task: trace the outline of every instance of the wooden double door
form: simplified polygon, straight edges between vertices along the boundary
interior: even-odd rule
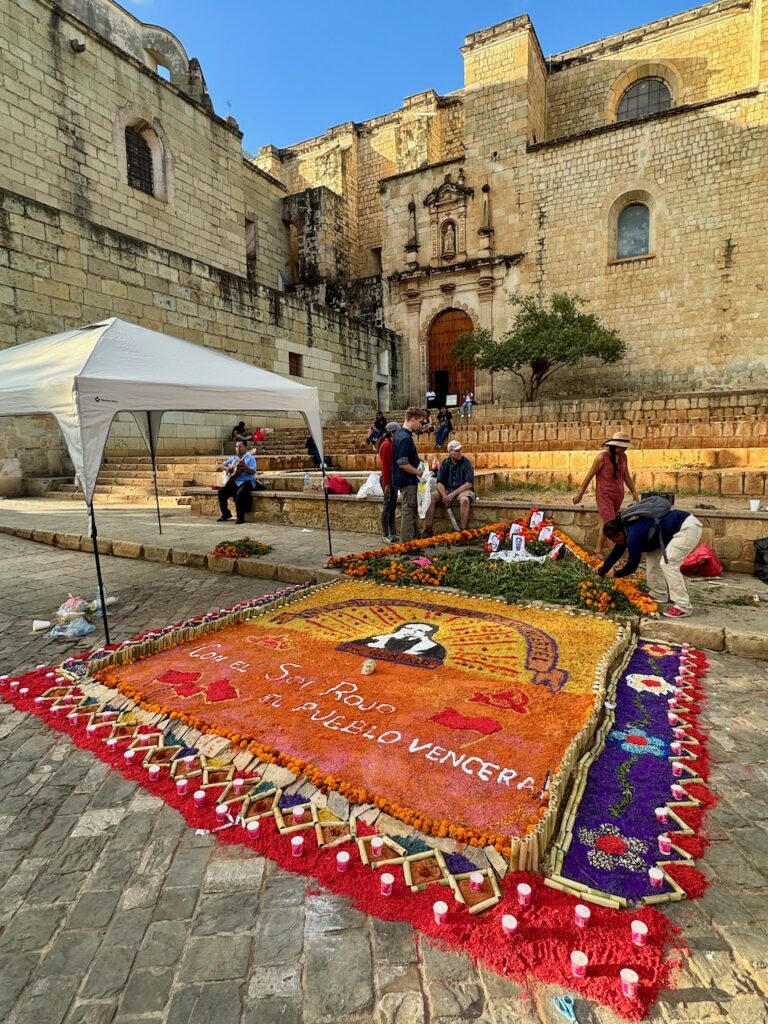
[[[429,331],[428,354],[428,375],[429,385],[436,394],[436,405],[444,405],[448,395],[456,395],[457,404],[461,404],[466,389],[474,391],[475,372],[473,366],[462,366],[458,364],[452,354],[460,335],[473,332],[473,321],[464,311],[456,309],[448,309],[439,314],[432,323]]]

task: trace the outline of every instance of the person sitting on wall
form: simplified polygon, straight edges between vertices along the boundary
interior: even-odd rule
[[[440,449],[453,430],[452,414],[444,405],[440,407],[437,418],[437,425],[435,435],[436,448]]]
[[[426,409],[415,432],[417,436],[434,432],[434,427],[432,423],[430,410]]]
[[[467,419],[471,418],[471,414],[474,401],[474,397],[473,393],[470,389],[466,389],[464,393],[463,400],[460,410],[460,418],[466,417]]]
[[[438,472],[436,489],[432,496],[431,503],[425,518],[422,536],[431,536],[433,531],[433,519],[438,505],[449,509],[458,501],[460,513],[460,530],[466,530],[469,519],[472,501],[475,496],[473,491],[474,469],[470,460],[463,455],[462,444],[457,440],[451,440],[447,447],[448,457],[444,459]]]
[[[386,430],[387,418],[381,410],[379,410],[366,440],[366,444],[376,444],[383,436]]]
[[[236,426],[232,428],[231,435],[231,440],[235,442],[240,440],[247,444],[251,439],[251,433],[246,426],[244,421],[240,421]]]
[[[232,514],[228,506],[228,498],[234,497],[238,525],[245,523],[245,515],[252,507],[252,493],[254,489],[263,489],[256,479],[257,465],[255,457],[246,451],[246,446],[244,440],[236,440],[235,445],[235,455],[216,467],[228,475],[224,485],[217,490],[218,498],[221,514],[217,521],[224,522],[232,519]]]

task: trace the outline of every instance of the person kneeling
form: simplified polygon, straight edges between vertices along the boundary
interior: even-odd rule
[[[458,501],[460,513],[460,529],[466,529],[470,514],[472,501],[475,496],[473,492],[474,470],[471,461],[463,455],[462,444],[457,440],[452,440],[447,445],[448,456],[441,464],[438,474],[436,490],[432,496],[431,503],[426,515],[422,536],[428,536],[432,534],[434,514],[438,505],[450,510],[454,503]],[[455,526],[455,520],[451,512],[450,516]]]
[[[232,516],[228,506],[228,498],[234,497],[238,525],[245,523],[245,514],[250,510],[252,503],[252,492],[257,485],[256,478],[257,465],[254,456],[246,452],[245,442],[238,440],[235,445],[235,455],[216,468],[223,469],[227,474],[228,478],[225,484],[218,489],[218,498],[221,514],[217,521],[222,522],[230,520]]]
[[[603,525],[603,533],[615,546],[597,573],[605,577],[628,549],[628,557],[624,567],[613,571],[616,578],[627,577],[637,570],[644,552],[646,556],[646,574],[650,595],[658,603],[670,602],[671,606],[662,614],[672,618],[692,615],[692,606],[681,570],[682,561],[701,543],[702,524],[696,517],[686,511],[672,509],[658,519],[643,515],[633,516],[633,505],[621,514]]]

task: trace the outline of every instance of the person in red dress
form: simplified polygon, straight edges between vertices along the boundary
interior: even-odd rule
[[[604,443],[582,483],[578,493],[573,499],[573,504],[580,504],[591,481],[595,480],[596,503],[603,523],[609,522],[619,514],[625,493],[625,488],[629,489],[635,502],[640,500],[636,486],[629,471],[626,452],[631,443],[629,436],[620,432],[614,432],[611,438]],[[595,554],[602,555],[606,539],[601,528]]]

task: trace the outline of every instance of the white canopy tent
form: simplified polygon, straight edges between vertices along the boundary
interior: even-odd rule
[[[148,447],[155,473],[158,436],[164,411],[272,411],[301,413],[323,457],[323,442],[318,391],[200,345],[194,344],[111,317],[99,322],[0,351],[0,415],[52,414],[59,423],[89,509],[94,539],[96,535],[93,498],[110,425],[119,411],[132,413]],[[102,585],[96,542],[94,545],[100,589]]]

